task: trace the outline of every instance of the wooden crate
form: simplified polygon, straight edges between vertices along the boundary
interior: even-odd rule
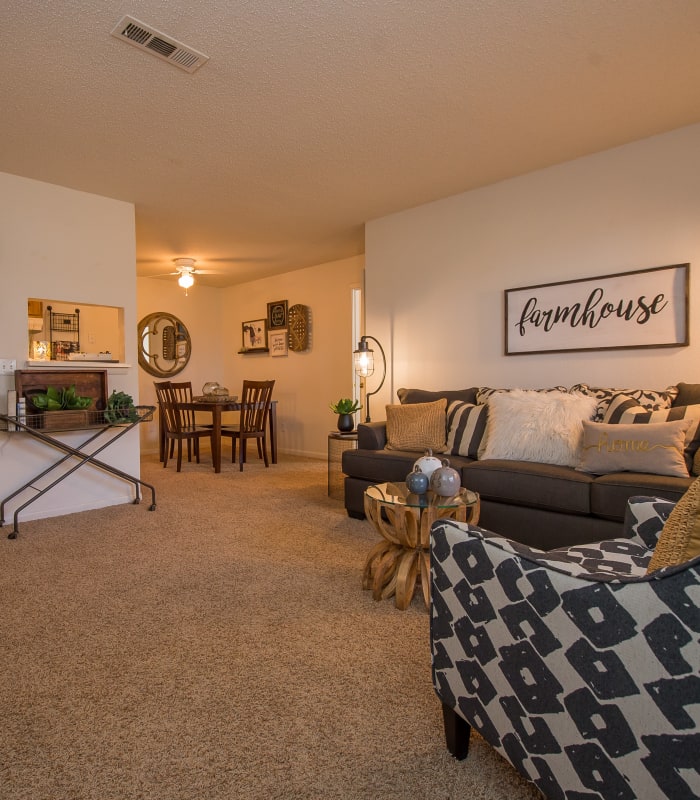
[[[46,392],[49,387],[59,390],[75,384],[77,395],[92,397],[92,402],[87,411],[103,410],[106,406],[108,396],[107,375],[107,369],[99,370],[72,369],[50,370],[33,369],[15,371],[15,387],[18,398],[27,397],[27,392],[38,391]],[[34,413],[28,401],[27,413]],[[52,412],[56,413],[69,413],[67,412]]]
[[[46,411],[41,415],[37,415],[41,419],[40,427],[46,430],[63,430],[80,429],[88,427],[91,425],[89,412],[82,410],[62,410],[60,411]]]

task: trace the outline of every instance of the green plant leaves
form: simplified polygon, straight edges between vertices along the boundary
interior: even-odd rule
[[[135,407],[132,396],[123,392],[117,392],[115,389],[107,400],[107,407],[104,412],[104,416],[105,420],[113,424],[117,423],[134,422],[138,420],[138,412]]]
[[[81,396],[77,394],[75,385],[64,388],[60,390],[54,387],[48,387],[46,393],[36,393],[31,395],[31,402],[36,409],[44,411],[72,410],[88,408],[92,403],[92,398],[87,396]]]
[[[361,408],[358,401],[350,398],[342,398],[335,403],[330,404],[329,406],[332,411],[337,414],[350,414],[354,413]]]

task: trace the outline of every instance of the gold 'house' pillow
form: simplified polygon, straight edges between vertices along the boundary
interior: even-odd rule
[[[447,400],[443,398],[434,402],[399,405],[386,405],[386,415],[387,449],[415,451],[423,451],[430,448],[437,453],[446,451],[446,412]]]
[[[581,459],[577,469],[586,472],[598,474],[626,471],[683,477],[689,477],[684,455],[685,435],[691,423],[690,418],[676,421],[641,425],[631,424],[610,424],[584,421]]]

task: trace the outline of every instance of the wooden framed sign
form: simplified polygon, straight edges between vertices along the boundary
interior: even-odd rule
[[[288,323],[288,300],[284,300],[267,303],[267,326],[269,330],[286,328]]]
[[[688,346],[688,294],[690,265],[686,263],[598,277],[505,290],[505,355],[512,355],[609,349]]]

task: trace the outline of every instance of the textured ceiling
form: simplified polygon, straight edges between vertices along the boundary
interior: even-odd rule
[[[362,253],[364,221],[597,151],[700,121],[700,0],[274,0],[139,0],[130,6],[108,0],[13,0],[3,8],[0,26],[0,170],[135,203],[138,275],[168,273],[176,256],[195,256],[198,266],[219,272],[200,281],[220,287]],[[192,75],[109,35],[126,13],[211,57]]]

